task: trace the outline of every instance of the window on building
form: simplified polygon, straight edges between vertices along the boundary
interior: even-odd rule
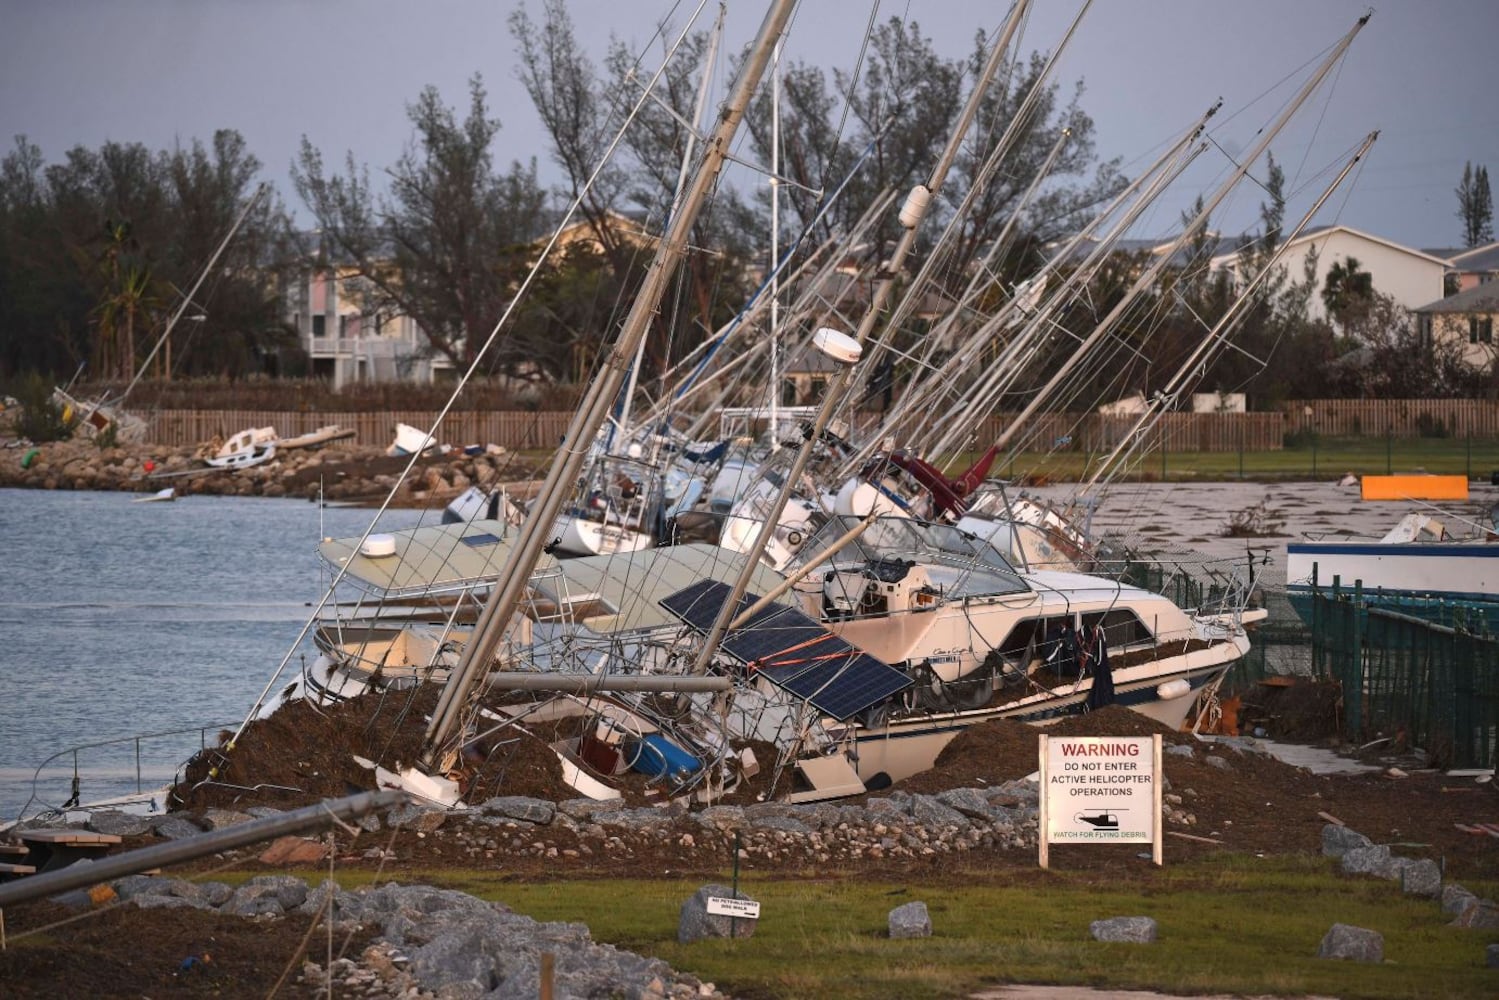
[[[1421,314],[1418,321],[1418,330],[1419,344],[1422,349],[1430,350],[1434,344],[1433,318],[1431,314]]]
[[[326,334],[326,317],[322,314],[315,314],[312,318],[312,335],[315,337],[324,337]]]
[[[1493,316],[1469,316],[1469,334],[1470,344],[1491,344],[1493,340]]]

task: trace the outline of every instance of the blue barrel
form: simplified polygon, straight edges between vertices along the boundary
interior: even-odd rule
[[[701,761],[659,733],[652,733],[633,743],[630,748],[630,764],[633,769],[653,777],[682,776],[690,775],[702,767]]]

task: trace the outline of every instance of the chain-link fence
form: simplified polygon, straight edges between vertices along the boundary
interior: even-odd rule
[[[1402,733],[1410,745],[1424,747],[1433,761],[1457,768],[1491,768],[1496,764],[1495,741],[1499,728],[1499,641],[1489,629],[1490,616],[1499,615],[1499,609],[1406,599],[1395,602],[1366,600],[1362,594],[1309,595],[1312,670],[1316,675],[1337,680],[1342,688],[1345,737],[1359,742],[1380,734],[1394,737]]]

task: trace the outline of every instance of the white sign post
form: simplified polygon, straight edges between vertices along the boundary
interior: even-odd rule
[[[705,910],[707,914],[749,919],[758,919],[760,915],[760,902],[735,898],[709,896],[706,900]]]
[[[1153,863],[1162,865],[1162,793],[1161,772],[1162,742],[1160,734],[1149,737],[1049,737],[1043,734],[1039,739],[1040,816],[1039,865],[1044,868],[1049,866],[1049,845],[1053,843],[1151,843]]]

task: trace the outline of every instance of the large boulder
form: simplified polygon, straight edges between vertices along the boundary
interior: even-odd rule
[[[1158,924],[1153,918],[1138,916],[1136,917],[1119,917],[1093,921],[1090,925],[1090,932],[1094,939],[1102,942],[1151,943],[1157,941]]]
[[[900,939],[930,937],[932,933],[932,926],[926,903],[919,901],[913,901],[892,909],[888,915],[888,929],[890,939]]]
[[[1442,893],[1442,872],[1437,862],[1429,859],[1406,860],[1400,868],[1400,879],[1402,891],[1407,894],[1430,898],[1437,898]]]
[[[1336,922],[1322,939],[1318,951],[1318,958],[1337,959],[1364,962],[1378,963],[1383,961],[1383,938],[1379,932]]]
[[[1372,847],[1373,843],[1368,837],[1347,827],[1329,823],[1324,826],[1322,832],[1322,855],[1330,857],[1341,858],[1350,850]]]
[[[738,918],[708,913],[707,909],[709,897],[749,899],[741,893],[736,895],[731,888],[716,884],[710,884],[702,887],[682,905],[679,917],[678,942],[689,943],[710,938],[747,938],[753,936],[757,919]]]

